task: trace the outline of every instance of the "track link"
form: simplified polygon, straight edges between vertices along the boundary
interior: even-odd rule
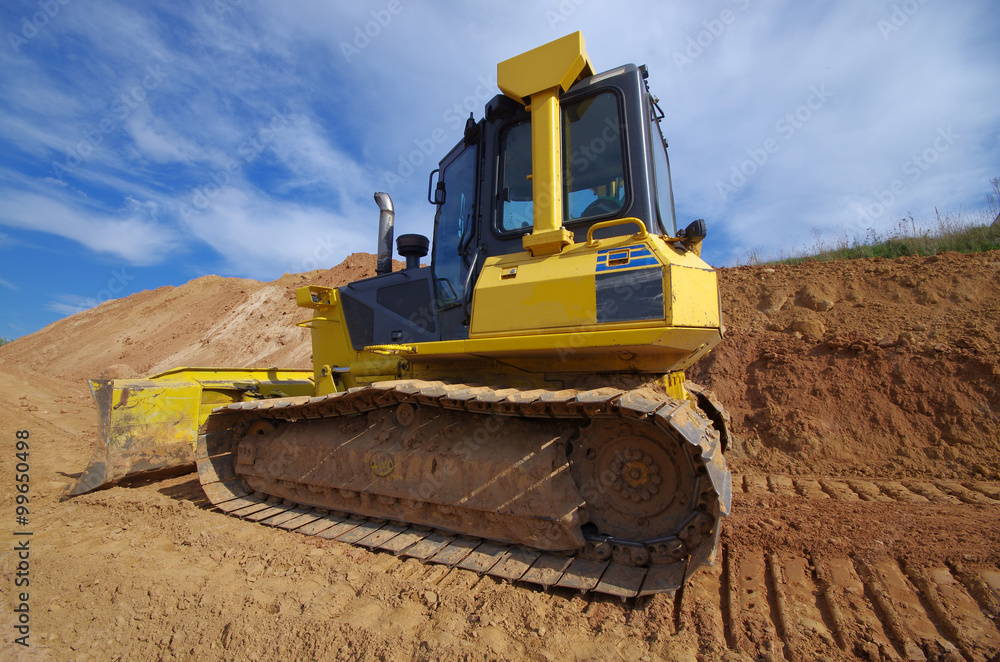
[[[238,402],[215,410],[202,430],[197,448],[199,479],[210,502],[228,514],[279,528],[515,581],[609,594],[625,598],[677,590],[696,567],[714,561],[723,516],[729,513],[732,487],[722,450],[722,435],[689,402],[646,391],[627,391],[611,388],[557,391],[505,389],[417,380],[380,382],[324,396]],[[526,517],[507,523],[499,513],[478,514],[493,539],[442,525],[439,510],[452,517],[461,505],[416,503],[410,500],[343,489],[322,489],[297,481],[276,480],[271,492],[254,488],[244,470],[254,459],[241,440],[267,424],[336,419],[344,426],[361,420],[352,433],[376,427],[371,416],[409,418],[411,407],[434,408],[460,422],[470,420],[468,413],[492,418],[481,420],[546,420],[555,425],[578,425],[584,434],[574,438],[570,453],[571,473],[587,502],[579,504],[578,528],[589,512],[618,502],[642,504],[650,499],[648,474],[671,456],[629,448],[602,462],[605,470],[586,469],[598,453],[608,425],[676,438],[683,461],[690,463],[694,494],[689,513],[665,535],[639,539],[602,535],[591,526],[576,549],[552,549],[567,524]],[[538,547],[510,538],[518,522],[540,531]],[[699,389],[698,400],[719,421],[725,412]],[[643,473],[645,487],[631,488],[626,471]],[[413,524],[406,514],[417,511],[425,513],[423,525]],[[625,482],[606,478],[609,465],[625,477]],[[588,440],[586,431],[595,422],[605,427],[590,435],[598,438]],[[565,490],[557,489],[550,498],[564,498]],[[376,459],[371,471],[379,476]]]

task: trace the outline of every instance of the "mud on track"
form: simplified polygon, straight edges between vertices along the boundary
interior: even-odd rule
[[[558,589],[546,592],[477,574],[237,520],[211,508],[192,474],[124,485],[64,502],[58,496],[88,461],[97,423],[83,380],[118,362],[143,373],[180,364],[273,364],[308,368],[308,352],[291,321],[302,318],[290,294],[304,281],[334,284],[366,275],[375,267],[372,256],[354,256],[337,269],[265,283],[212,277],[103,304],[0,349],[0,504],[12,504],[14,430],[29,429],[32,442],[32,648],[25,650],[11,644],[11,552],[1,550],[0,659],[434,659],[461,659],[990,660],[1000,655],[1000,406],[998,370],[1000,327],[1000,256],[993,254],[791,267],[726,269],[721,274],[729,338],[688,376],[710,385],[731,410],[740,441],[729,457],[735,474],[734,514],[724,522],[722,554],[714,567],[700,571],[677,597],[653,596],[633,603]]]

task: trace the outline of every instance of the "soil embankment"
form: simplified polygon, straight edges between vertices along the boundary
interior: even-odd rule
[[[720,272],[728,336],[713,354],[689,371],[689,377],[712,387],[731,413],[737,441],[729,456],[734,475],[734,514],[726,521],[719,563],[698,573],[676,601],[658,596],[630,602],[558,591],[548,593],[474,574],[241,521],[211,509],[192,474],[124,485],[65,501],[59,497],[89,460],[97,426],[85,380],[118,363],[144,375],[184,364],[310,368],[308,332],[294,325],[309,313],[295,306],[294,289],[304,283],[336,285],[374,274],[374,256],[353,255],[335,269],[287,276],[270,283],[211,276],[105,303],[0,348],[0,498],[13,522],[15,432],[30,430],[31,648],[13,644],[15,560],[11,535],[0,553],[3,611],[0,659],[261,660],[279,659],[787,660],[996,660],[1000,642],[1000,253],[727,269]]]

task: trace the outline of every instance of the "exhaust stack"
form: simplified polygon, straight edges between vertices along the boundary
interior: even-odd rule
[[[376,192],[373,197],[380,210],[379,221],[376,275],[392,273],[392,252],[394,217],[394,208],[391,198],[387,192]]]

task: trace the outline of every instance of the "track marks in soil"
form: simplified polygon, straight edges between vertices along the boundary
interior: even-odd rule
[[[968,482],[937,480],[896,480],[819,478],[795,477],[783,475],[733,475],[733,491],[752,495],[768,493],[784,497],[802,497],[815,500],[831,499],[840,501],[893,502],[920,504],[965,505],[1000,506],[1000,482]]]
[[[755,541],[740,535],[745,524],[736,524],[721,551],[719,563],[698,573],[673,602],[660,605],[657,613],[663,617],[662,642],[653,648],[669,658],[673,645],[692,634],[704,659],[761,659],[794,662],[813,660],[961,660],[987,662],[1000,654],[1000,573],[989,568],[968,569],[942,558],[915,560],[904,553],[872,555],[871,549],[828,549],[817,538],[806,536],[801,551],[795,551],[796,542],[771,545],[767,537]],[[996,517],[1000,494],[994,483],[912,479],[884,480],[745,475],[734,479],[736,492],[750,498],[767,495],[775,505],[758,514],[770,528],[796,530],[804,519],[840,518],[855,508],[863,521],[869,514],[875,531],[879,517],[930,512],[961,518],[978,511],[982,517]],[[463,564],[475,551],[474,547],[452,539],[442,541],[430,556],[455,553],[448,565],[426,564],[424,559],[384,553],[373,555],[372,567],[444,595],[463,595],[475,600],[486,587],[495,590],[496,581],[485,575],[500,557],[485,552],[482,558]],[[406,529],[380,537],[376,526],[354,543],[381,550]],[[239,514],[267,525],[264,504],[252,504]],[[608,598],[587,597],[588,609],[601,609]],[[786,501],[805,509],[793,514],[779,506]],[[641,599],[633,604],[649,613],[649,603]],[[809,503],[824,504],[825,510],[810,511]],[[569,595],[565,589],[553,588],[554,595]],[[367,614],[364,603],[352,606]]]
[[[887,559],[871,564],[844,556],[768,553],[760,549],[736,550],[729,544],[723,549],[723,561],[715,572],[699,573],[687,590],[694,604],[681,605],[683,617],[694,623],[703,652],[733,650],[755,659],[796,662],[820,659],[915,660],[961,660],[985,662],[1000,654],[1000,634],[988,594],[996,589],[984,588],[987,578],[995,582],[997,573],[989,570],[959,572],[942,565],[923,567]]]

